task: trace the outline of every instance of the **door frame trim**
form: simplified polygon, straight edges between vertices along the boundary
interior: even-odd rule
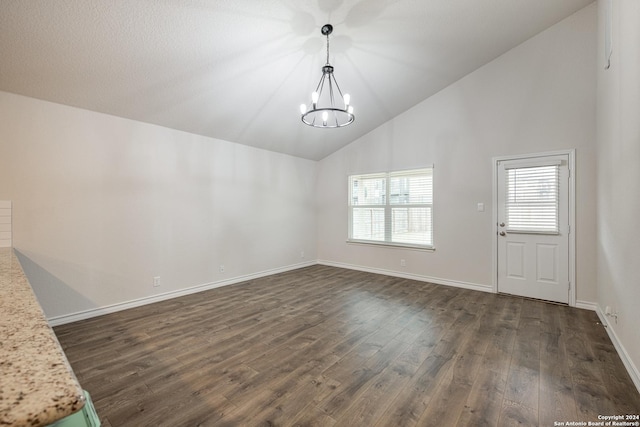
[[[575,186],[576,165],[575,164],[575,149],[569,150],[563,150],[519,155],[499,156],[492,158],[492,231],[492,289],[494,293],[498,293],[498,197],[497,193],[498,183],[498,162],[501,161],[531,159],[542,157],[564,155],[568,156],[569,178],[569,190],[568,211],[570,229],[569,240],[569,257],[568,261],[570,286],[569,291],[569,306],[576,307],[576,229],[575,225],[576,221]]]

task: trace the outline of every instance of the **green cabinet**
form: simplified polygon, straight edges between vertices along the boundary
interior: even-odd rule
[[[84,390],[84,394],[86,399],[85,404],[81,410],[54,423],[48,427],[100,427],[101,424],[88,392]]]

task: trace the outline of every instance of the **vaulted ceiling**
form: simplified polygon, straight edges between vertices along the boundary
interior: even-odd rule
[[[117,0],[1,0],[0,5],[0,86],[1,90],[316,160],[325,157],[529,38],[591,3],[593,0]],[[339,129],[317,129],[306,126],[300,121],[299,104],[307,102],[321,75],[326,45],[319,29],[328,22],[334,26],[331,42],[331,62],[342,91],[350,93],[356,116],[355,124]]]

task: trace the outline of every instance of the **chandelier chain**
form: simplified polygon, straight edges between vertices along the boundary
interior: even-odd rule
[[[329,36],[328,33],[326,37],[327,41],[327,48],[326,61],[326,65],[330,65],[329,58]]]

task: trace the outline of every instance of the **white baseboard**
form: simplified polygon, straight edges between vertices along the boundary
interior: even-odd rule
[[[597,303],[586,301],[577,300],[576,303],[576,308],[584,309],[592,311],[598,311],[598,307]]]
[[[426,282],[448,286],[473,290],[492,293],[493,289],[491,285],[486,285],[439,278],[434,277],[396,271],[364,266],[356,265],[325,260],[318,260],[318,264],[367,272],[391,276]]]
[[[614,329],[610,324],[607,317],[601,307],[597,305],[596,312],[601,322],[604,326],[616,350],[629,374],[639,393],[640,391],[640,372],[633,362],[631,358],[619,339]]]
[[[116,312],[145,305],[170,299],[220,287],[234,284],[267,276],[318,264],[315,260],[306,262],[268,270],[214,282],[207,283],[173,291],[132,300],[64,315],[56,316],[47,319],[50,326],[57,326]]]

